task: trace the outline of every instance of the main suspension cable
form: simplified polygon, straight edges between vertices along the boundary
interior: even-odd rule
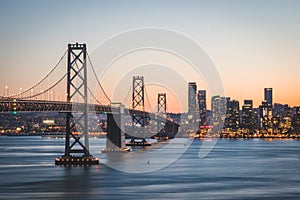
[[[111,104],[111,100],[108,96],[101,84],[96,73],[93,65],[91,61],[91,59],[88,53],[87,54],[87,55],[89,62],[91,66],[91,68],[95,77],[97,82],[105,96],[109,101]]]
[[[59,65],[65,56],[67,52],[67,50],[66,50],[63,55],[59,60],[57,63],[50,71],[45,77],[31,87],[27,89],[20,93],[14,94],[7,97],[12,98],[13,98],[24,94],[30,91],[34,88],[40,85],[43,81],[47,79]]]

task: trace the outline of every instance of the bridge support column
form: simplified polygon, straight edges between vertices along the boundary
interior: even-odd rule
[[[129,148],[125,148],[125,143],[124,122],[124,107],[122,104],[118,103],[112,103],[111,105],[111,109],[112,113],[107,114],[107,130],[106,149],[102,151],[105,152],[112,152],[129,151]]]

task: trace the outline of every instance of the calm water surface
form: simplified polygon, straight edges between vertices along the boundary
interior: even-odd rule
[[[100,150],[105,147],[105,139],[94,138],[90,140],[92,154],[100,158],[102,165],[89,167],[73,167],[67,168],[54,165],[54,158],[64,153],[64,139],[54,139],[35,137],[9,137],[1,136],[0,141],[0,199],[127,199],[273,199],[300,199],[300,141],[290,140],[219,140],[212,152],[205,159],[199,159],[198,154],[201,144],[201,140],[195,140],[187,151],[177,160],[169,166],[154,172],[142,173],[127,173],[106,166],[113,158],[106,154],[100,154]],[[138,154],[146,157],[151,154],[150,158],[161,157],[162,162],[168,158],[169,154],[184,146],[184,142],[179,139],[174,144],[169,146],[170,150],[165,153],[155,153],[155,149],[159,149],[164,144],[158,144],[145,150],[139,149],[117,158],[119,162],[124,158],[124,163],[130,162],[130,158]],[[151,163],[146,165],[151,168],[159,163]]]

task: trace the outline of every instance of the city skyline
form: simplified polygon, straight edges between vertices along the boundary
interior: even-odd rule
[[[228,0],[85,0],[0,0],[0,61],[0,175],[0,196],[4,199],[151,199],[299,199],[300,193],[300,55],[300,0]]]
[[[159,2],[117,1],[113,3],[105,1],[83,3],[79,2],[59,1],[44,2],[32,1],[3,1],[1,8],[1,25],[2,29],[0,40],[3,45],[0,56],[1,60],[0,95],[5,94],[7,85],[10,93],[27,88],[34,84],[49,71],[64,51],[67,43],[79,41],[86,42],[91,52],[102,42],[111,36],[127,30],[143,27],[158,27],[177,31],[191,38],[206,50],[207,54],[214,62],[224,84],[225,96],[229,96],[241,102],[246,99],[253,99],[253,107],[258,107],[263,99],[263,88],[273,88],[273,102],[285,104],[292,106],[299,106],[300,94],[296,92],[300,84],[297,76],[300,72],[298,66],[300,62],[297,53],[299,51],[300,31],[298,26],[300,17],[298,10],[300,2],[292,0],[288,1],[272,1],[272,4],[262,1],[233,1],[229,4],[221,1],[169,1]],[[183,108],[175,108],[169,101],[168,110],[187,110],[187,98]],[[187,80],[191,82],[197,82],[199,89],[206,90],[202,86],[201,80]],[[153,93],[152,98],[155,103],[158,95]],[[80,19],[73,10],[80,10]],[[155,17],[150,11],[156,9]],[[105,88],[110,82],[103,82]],[[187,86],[183,92],[186,98]],[[210,104],[210,97],[207,101],[208,109]]]

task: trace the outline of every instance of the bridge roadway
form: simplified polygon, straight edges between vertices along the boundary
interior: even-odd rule
[[[33,100],[11,99],[0,99],[0,113],[19,112],[66,112],[79,113],[83,111],[84,107],[84,103],[71,103],[60,101],[53,101]],[[168,131],[176,134],[178,130],[179,125],[176,123],[156,113],[151,113],[143,111],[125,108],[123,113],[126,115],[134,116],[132,115],[141,116],[147,118],[150,120],[153,119],[159,122],[164,122]],[[116,114],[112,112],[111,106],[108,105],[90,104],[88,106],[88,112],[98,114]]]

